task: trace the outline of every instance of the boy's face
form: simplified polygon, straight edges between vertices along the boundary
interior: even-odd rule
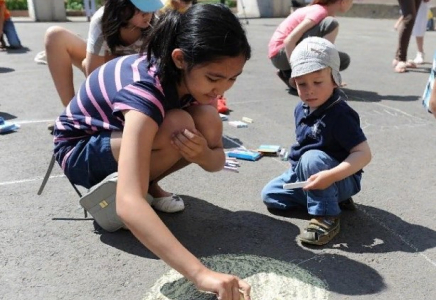
[[[316,109],[327,101],[333,93],[334,88],[337,87],[332,77],[330,68],[326,68],[324,69],[310,73],[294,78],[297,87],[298,93],[302,101],[306,104],[312,109]]]

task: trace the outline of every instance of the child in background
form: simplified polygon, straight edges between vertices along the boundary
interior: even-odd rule
[[[162,14],[168,11],[169,10],[177,10],[181,13],[185,12],[191,5],[192,7],[192,0],[166,0],[165,3],[164,7],[159,11],[159,14]]]
[[[326,244],[339,232],[341,207],[353,209],[354,203],[351,197],[360,191],[362,170],[371,160],[371,152],[360,124],[359,115],[347,104],[345,95],[339,88],[341,84],[341,77],[339,72],[340,62],[339,54],[334,45],[325,39],[317,37],[309,37],[302,41],[294,50],[290,59],[292,70],[292,77],[295,81],[301,101],[294,110],[295,122],[296,143],[292,145],[289,156],[290,168],[284,173],[267,184],[262,191],[262,199],[268,208],[283,210],[290,210],[300,206],[305,206],[312,217],[308,225],[299,235],[300,242],[318,245]],[[304,188],[290,189],[283,189],[283,184],[308,181]]]
[[[278,70],[277,74],[281,80],[285,82],[290,88],[294,88],[294,83],[290,80],[291,68],[289,62],[289,58],[295,46],[305,38],[309,36],[313,36],[324,37],[334,44],[339,28],[339,22],[333,17],[338,13],[344,13],[350,9],[354,0],[314,0],[310,5],[298,9],[287,17],[278,27],[275,31],[268,45],[269,50],[268,55],[272,63]],[[340,52],[340,60],[341,58],[340,71],[344,70],[349,66],[350,58],[346,53]]]
[[[9,49],[21,49],[22,47],[21,42],[16,31],[15,26],[11,18],[10,13],[6,6],[5,0],[0,0],[0,37],[3,41],[4,42],[3,38],[5,35],[7,39],[9,44]],[[6,47],[6,44],[3,45]]]
[[[78,68],[87,76],[94,70],[106,62],[118,56],[137,53],[142,45],[154,18],[154,12],[161,8],[162,4],[160,0],[110,0],[94,14],[90,24],[87,42],[72,32],[59,26],[53,26],[48,29],[45,36],[45,56],[57,91],[63,105],[67,106],[75,94],[73,79],[73,65]]]
[[[99,183],[110,174],[117,172],[116,205],[117,214],[129,230],[151,251],[192,282],[198,289],[215,293],[219,300],[241,300],[241,290],[245,300],[250,300],[250,286],[236,276],[214,272],[207,268],[174,237],[144,197],[150,189],[156,189],[155,182],[192,163],[198,165],[206,171],[215,172],[223,169],[225,161],[222,139],[223,125],[218,113],[209,103],[232,87],[252,53],[244,31],[238,19],[226,6],[205,4],[193,6],[183,14],[176,11],[170,11],[161,17],[150,34],[146,53],[121,57],[112,60],[91,73],[63,114],[57,119],[54,133],[55,155],[58,162],[71,182],[88,188]]]

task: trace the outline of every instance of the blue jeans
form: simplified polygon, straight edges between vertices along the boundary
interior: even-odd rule
[[[65,164],[64,171],[65,174],[73,184],[80,185],[86,188],[90,188],[99,183],[110,174],[117,172],[118,164],[112,153],[111,146],[111,131],[105,131],[81,140],[75,145],[68,158]],[[64,149],[55,148],[55,154]]]
[[[17,34],[13,21],[10,18],[4,21],[3,29],[3,32],[7,39],[10,47],[15,48],[21,48],[21,42]]]
[[[305,191],[301,188],[286,190],[282,188],[283,184],[288,183],[293,183],[299,181],[305,181],[312,175],[324,170],[328,170],[337,166],[339,162],[322,151],[318,150],[311,150],[304,153],[293,171],[291,166],[285,173],[269,182],[262,190],[262,199],[267,207],[282,210],[288,210],[300,206],[307,206],[308,214],[318,216],[336,216],[340,214],[339,202],[346,200],[360,191],[361,187],[360,183],[361,175],[353,175],[335,183],[323,190],[313,190]]]

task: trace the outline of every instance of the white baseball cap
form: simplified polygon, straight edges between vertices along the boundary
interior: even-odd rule
[[[162,8],[163,6],[163,4],[161,0],[130,0],[135,6],[138,9],[143,12],[154,12]]]
[[[292,52],[290,59],[291,69],[292,69],[291,78],[294,78],[330,67],[332,71],[332,76],[337,86],[341,86],[342,82],[341,76],[339,72],[340,64],[340,60],[339,53],[334,45],[329,41],[323,38],[317,37],[308,37],[299,43]]]

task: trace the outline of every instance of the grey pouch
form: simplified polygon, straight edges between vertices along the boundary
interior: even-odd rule
[[[89,192],[80,199],[79,202],[82,207],[91,214],[98,225],[108,232],[113,232],[121,229],[124,225],[120,218],[116,215],[116,204],[115,199],[118,174],[114,173],[105,178],[102,182],[92,187]]]

